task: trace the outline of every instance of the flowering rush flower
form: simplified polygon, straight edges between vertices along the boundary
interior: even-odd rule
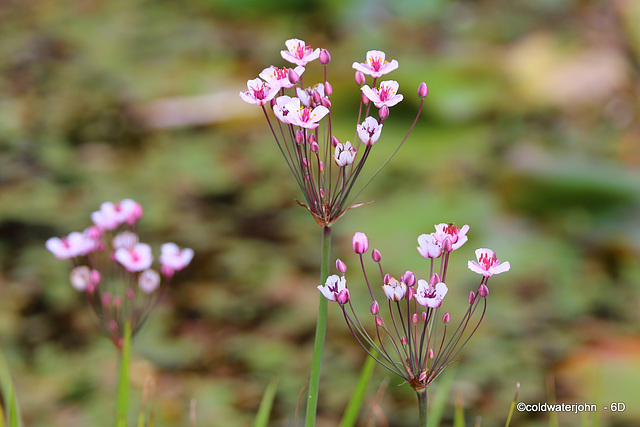
[[[419,254],[430,261],[427,279],[417,279],[413,272],[407,271],[397,278],[386,272],[381,264],[382,254],[376,249],[372,249],[371,258],[378,266],[380,277],[376,280],[370,279],[365,268],[364,257],[369,248],[369,240],[364,233],[355,233],[353,240],[353,251],[358,255],[363,277],[371,299],[369,314],[372,318],[370,324],[372,333],[365,329],[367,322],[359,318],[352,304],[345,274],[348,266],[339,259],[336,264],[342,276],[332,275],[324,286],[317,286],[329,301],[337,301],[342,309],[344,318],[353,334],[364,349],[384,367],[400,376],[418,393],[423,393],[433,380],[449,365],[455,361],[455,357],[478,328],[486,313],[488,290],[487,283],[490,276],[509,270],[509,262],[500,263],[490,249],[477,249],[476,254],[478,261],[469,261],[469,269],[483,276],[476,291],[470,291],[467,310],[460,318],[459,326],[451,328],[447,325],[454,318],[449,312],[439,313],[448,291],[445,279],[449,265],[449,256],[453,250],[451,236],[458,236],[456,244],[467,240],[468,225],[457,231],[452,224],[438,224],[434,233],[421,235],[418,239],[420,244],[418,248]],[[382,283],[383,302],[376,299],[371,283]],[[448,242],[443,245],[438,239],[443,232],[448,235],[441,240]],[[388,308],[387,315],[382,314],[384,305]],[[440,267],[433,262],[440,258]]]
[[[260,106],[263,110],[269,127],[278,146],[304,195],[304,200],[298,203],[308,209],[318,224],[323,227],[329,226],[351,208],[363,205],[352,202],[351,193],[375,142],[381,138],[383,123],[389,116],[389,108],[402,100],[403,96],[397,93],[398,83],[390,80],[373,89],[366,85],[361,88],[359,110],[354,124],[355,138],[343,143],[333,132],[332,105],[333,88],[327,79],[331,56],[327,50],[312,47],[302,40],[294,38],[285,42],[286,50],[281,51],[282,58],[294,65],[295,69],[274,65],[264,68],[259,77],[247,81],[248,90],[240,93],[240,97],[246,102]],[[396,60],[386,61],[384,52],[373,50],[367,53],[365,63],[353,63],[356,70],[356,82],[360,87],[366,83],[365,74],[373,77],[373,87],[378,77],[399,67]],[[317,59],[324,68],[324,80],[308,87],[303,85],[302,74]],[[426,92],[426,85],[422,82],[417,93],[421,100],[415,121],[398,145],[402,145],[413,128],[421,112]],[[377,120],[371,113],[371,108],[379,108]]]
[[[184,269],[190,262],[193,257],[193,250],[186,248],[182,249],[173,243],[163,244],[159,261],[161,274],[151,267],[154,260],[151,247],[147,244],[139,242],[138,236],[134,231],[136,224],[143,214],[142,206],[129,198],[116,203],[106,202],[102,204],[99,210],[90,214],[94,224],[82,232],[72,232],[68,236],[59,238],[53,237],[46,241],[45,247],[60,259],[69,259],[73,267],[70,274],[70,281],[73,288],[86,294],[90,306],[97,316],[105,333],[119,349],[122,345],[125,322],[131,321],[132,334],[137,332],[151,311],[160,300],[175,272]]]

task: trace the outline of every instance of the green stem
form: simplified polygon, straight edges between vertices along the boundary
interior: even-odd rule
[[[311,372],[309,384],[305,425],[307,427],[314,427],[317,409],[321,366],[323,350],[326,332],[327,315],[328,303],[326,298],[320,293],[319,308],[316,329]],[[324,226],[322,232],[322,253],[321,274],[320,283],[324,285],[328,276],[330,261],[331,231],[331,226]]]
[[[128,407],[130,382],[130,375],[131,341],[132,332],[131,323],[131,319],[126,319],[124,327],[124,332],[123,343],[120,355],[120,359],[118,383],[116,409],[116,427],[126,427]]]
[[[425,388],[424,390],[417,392],[418,401],[419,405],[419,420],[420,418],[419,427],[427,427],[428,425],[427,407],[428,407],[427,389]]]

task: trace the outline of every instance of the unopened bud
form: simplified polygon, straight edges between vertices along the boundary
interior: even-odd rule
[[[313,141],[312,143],[311,141],[310,148],[311,152],[317,153],[319,150],[319,146],[317,142]]]
[[[370,311],[372,315],[377,315],[379,312],[379,305],[377,301],[373,301],[372,305],[371,303]]]
[[[119,296],[117,296],[113,298],[113,305],[115,308],[119,308],[122,304],[122,298]]]
[[[489,291],[488,287],[484,284],[481,284],[478,290],[478,295],[482,296],[480,297],[484,297],[488,296],[489,292]]]
[[[312,133],[308,136],[307,141],[310,145],[311,144],[316,142],[316,138],[314,133]]]
[[[102,295],[101,302],[104,307],[108,307],[110,305],[111,301],[111,294],[108,292],[106,292]]]
[[[322,173],[325,169],[324,163],[321,161],[319,161],[319,168]]]
[[[320,103],[321,97],[317,89],[314,89],[312,93],[312,98],[315,104],[316,102],[316,104]]]
[[[474,292],[472,290],[469,295],[468,301],[470,305],[471,304],[475,301],[476,296]]]
[[[331,60],[331,56],[327,49],[321,49],[319,57],[319,61],[324,65],[327,65]]]
[[[295,139],[296,143],[301,144],[304,140],[304,135],[301,130],[297,130],[295,135]]]
[[[428,94],[428,88],[425,82],[421,82],[418,88],[418,96],[421,98],[425,98]]]
[[[365,74],[360,71],[356,71],[355,74],[355,79],[356,83],[360,86],[364,85],[364,84],[366,81]]]
[[[298,83],[300,77],[297,72],[293,69],[289,69],[288,72],[288,78],[291,83],[295,85],[296,84]]]
[[[411,319],[412,323],[417,324],[419,322],[419,318],[417,314],[418,313],[415,313],[413,314]]]
[[[416,287],[408,287],[407,290],[407,297],[410,301],[412,299],[417,292],[418,291],[414,288]]]
[[[416,278],[414,273],[410,271],[405,271],[401,278],[401,282],[405,283],[409,287],[413,286],[416,282]]]
[[[380,262],[381,260],[381,254],[378,249],[374,249],[372,252],[372,258],[374,262]]]
[[[389,110],[388,106],[384,105],[379,109],[379,116],[381,120],[385,120],[389,115]]]
[[[325,193],[323,189],[321,189],[319,190],[321,198],[323,198],[324,200],[325,196]]]
[[[331,144],[334,148],[340,143],[338,138],[334,136],[332,136],[331,139]]]
[[[326,96],[331,96],[333,92],[332,85],[328,82],[325,81],[324,87],[324,91]]]
[[[446,324],[450,322],[450,314],[451,313],[447,312],[443,315],[442,321]]]
[[[437,285],[436,284],[441,282],[439,275],[437,273],[433,273],[431,277],[430,278],[429,283],[433,286]]]
[[[376,322],[377,326],[382,326],[383,324],[383,319],[380,317],[376,317]]]
[[[383,282],[385,284],[389,284],[392,277],[389,273],[388,273],[384,275]]]
[[[442,245],[443,251],[447,252],[451,252],[452,248],[452,243],[450,238],[448,237],[446,237],[443,242]]]
[[[429,359],[433,359],[434,357],[434,350],[432,349],[430,349],[428,353],[428,357]]]
[[[352,242],[353,249],[355,253],[360,254],[365,253],[368,249],[369,242],[367,237],[364,233],[360,232],[356,232],[353,237]]]
[[[425,321],[427,320],[427,314],[426,312],[422,312],[422,320]]]
[[[125,292],[125,297],[130,300],[134,299],[135,295],[134,291],[131,289],[127,289]]]
[[[345,288],[346,289],[341,290],[337,297],[337,302],[342,305],[343,305],[349,302],[350,298],[349,290]]]
[[[327,98],[325,97],[320,100],[320,104],[325,107],[330,109],[332,105],[331,101]]]
[[[361,99],[362,103],[366,105],[367,104],[370,102],[369,98],[364,94],[362,94]]]
[[[406,337],[402,337],[401,340],[401,344],[403,345],[407,345],[408,343],[408,341]]]

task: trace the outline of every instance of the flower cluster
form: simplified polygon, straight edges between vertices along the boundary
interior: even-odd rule
[[[343,311],[344,317],[349,328],[362,347],[384,367],[402,377],[418,392],[424,390],[454,359],[482,322],[487,308],[486,296],[490,293],[487,284],[490,276],[510,270],[510,262],[500,262],[493,251],[483,248],[476,251],[477,261],[469,261],[468,266],[470,270],[482,275],[478,288],[469,294],[468,307],[456,328],[448,328],[453,317],[447,312],[440,316],[439,309],[449,289],[445,283],[450,254],[467,242],[468,224],[459,229],[453,224],[442,223],[435,226],[436,232],[419,236],[417,249],[421,256],[431,261],[428,279],[417,279],[413,272],[407,270],[397,279],[384,271],[381,262],[382,255],[376,248],[371,252],[372,259],[378,266],[381,286],[386,297],[389,317],[383,320],[381,305],[375,297],[365,268],[363,256],[368,250],[369,242],[365,233],[355,233],[352,242],[354,252],[359,255],[361,268],[372,301],[370,309],[375,330],[371,333],[366,329],[354,310],[344,274],[347,270],[346,264],[338,259],[335,266],[342,276],[332,275],[318,288],[328,300],[338,302]],[[440,258],[439,268],[435,263]]]
[[[248,90],[240,93],[240,97],[246,102],[261,106],[276,142],[305,196],[305,203],[299,203],[308,209],[320,226],[329,226],[350,208],[361,205],[350,205],[349,195],[374,145],[380,138],[384,121],[389,115],[389,108],[399,103],[404,97],[398,93],[399,83],[393,80],[383,81],[376,87],[378,78],[398,68],[397,60],[387,61],[383,51],[368,51],[365,63],[354,62],[355,79],[361,90],[361,99],[353,142],[347,141],[341,142],[332,132],[332,86],[327,79],[327,66],[332,58],[326,49],[314,49],[298,38],[285,41],[287,49],[281,52],[282,58],[294,64],[295,68],[269,66],[260,73],[258,78],[249,80],[247,84]],[[324,67],[324,81],[308,88],[304,86],[302,76],[308,63],[317,59]],[[417,92],[420,98],[425,98],[428,92],[426,84],[421,83]],[[372,103],[378,110],[379,121],[370,114]],[[372,86],[366,85],[365,73],[373,78]],[[320,123],[324,123],[322,137],[319,130]],[[414,126],[422,108],[422,99]],[[413,126],[399,145],[403,143]]]
[[[143,214],[142,206],[130,199],[125,199],[117,203],[106,202],[101,205],[100,210],[92,213],[91,217],[93,224],[82,232],[73,232],[62,238],[55,237],[48,239],[45,245],[58,259],[70,259],[73,267],[70,274],[71,285],[77,290],[86,294],[88,302],[97,315],[103,329],[117,347],[121,347],[125,322],[131,322],[132,333],[136,332],[146,319],[151,310],[163,296],[174,273],[183,269],[189,264],[194,254],[192,249],[182,249],[172,242],[161,245],[160,272],[152,268],[154,258],[149,244],[140,242],[135,230],[136,224]]]

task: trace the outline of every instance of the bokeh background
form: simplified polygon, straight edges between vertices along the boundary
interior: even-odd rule
[[[492,279],[488,314],[478,333],[460,355],[443,424],[450,424],[456,399],[464,406],[468,424],[481,415],[484,425],[503,425],[518,381],[521,401],[583,403],[626,402],[626,412],[599,411],[602,426],[640,426],[640,209],[640,103],[640,2],[632,0],[322,1],[272,0],[4,0],[0,6],[0,342],[11,367],[27,426],[101,426],[111,424],[115,394],[116,352],[99,331],[81,296],[68,283],[69,266],[45,251],[45,239],[85,228],[100,203],[130,197],[144,205],[140,236],[158,251],[161,242],[172,241],[195,250],[194,264],[177,277],[168,296],[134,340],[132,408],[136,410],[146,377],[155,379],[158,426],[189,425],[189,401],[196,399],[198,426],[249,426],[270,378],[280,378],[272,419],[273,426],[293,426],[298,396],[308,377],[318,297],[320,228],[294,200],[301,197],[257,107],[244,104],[236,94],[267,65],[286,65],[279,55],[286,39],[296,37],[331,51],[330,75],[338,137],[352,138],[359,96],[350,63],[364,61],[366,50],[381,49],[401,64],[389,77],[399,81],[406,101],[394,108],[368,165],[369,174],[389,155],[411,123],[418,104],[415,91],[422,80],[431,88],[422,119],[401,150],[358,199],[375,203],[349,211],[334,227],[332,259],[340,257],[350,265],[352,296],[366,298],[349,243],[353,233],[362,230],[382,253],[385,268],[399,275],[408,268],[423,276],[428,268],[415,249],[417,237],[442,221],[470,225],[469,242],[453,255],[446,307],[455,318],[478,278],[465,267],[477,247],[492,247],[513,269]],[[337,426],[365,356],[347,331],[337,307],[330,307],[318,426]],[[413,390],[377,367],[362,418],[397,427],[416,425],[417,412]],[[548,426],[547,413],[516,413],[512,426]],[[582,415],[560,414],[561,426],[581,425]],[[310,65],[305,83],[319,77],[318,63]],[[388,377],[389,382],[380,398],[373,399]]]

